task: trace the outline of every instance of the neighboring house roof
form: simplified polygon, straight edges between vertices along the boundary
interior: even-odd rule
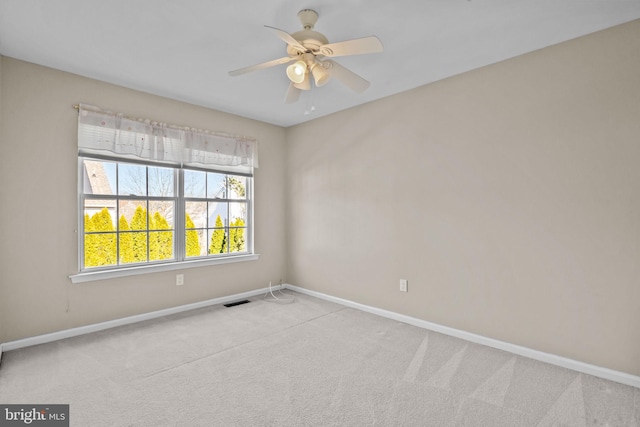
[[[102,162],[89,160],[84,160],[86,175],[88,182],[88,188],[85,188],[85,193],[98,194],[112,195],[114,194],[110,184]]]
[[[114,194],[110,184],[102,162],[84,159],[85,170],[84,183],[84,192],[87,194],[97,194],[112,195]],[[102,209],[104,207],[115,210],[116,206],[116,200],[101,200],[87,199],[85,202],[85,209],[96,210]]]

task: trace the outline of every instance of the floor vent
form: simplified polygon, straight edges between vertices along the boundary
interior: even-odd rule
[[[225,307],[233,307],[239,305],[245,304],[251,302],[248,300],[240,300],[242,301],[238,301],[230,303],[224,304]]]

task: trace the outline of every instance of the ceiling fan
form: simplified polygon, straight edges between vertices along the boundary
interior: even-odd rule
[[[378,38],[373,36],[333,43],[329,43],[328,39],[322,34],[313,30],[318,18],[317,12],[310,9],[304,9],[297,13],[304,29],[291,34],[270,26],[264,26],[275,31],[276,35],[287,44],[287,52],[288,56],[228,72],[230,76],[237,76],[250,72],[292,62],[285,70],[290,82],[284,103],[295,103],[299,98],[301,91],[311,89],[311,79],[317,88],[323,85],[332,77],[358,93],[365,91],[371,85],[368,81],[329,58],[343,56],[383,52],[383,45]]]

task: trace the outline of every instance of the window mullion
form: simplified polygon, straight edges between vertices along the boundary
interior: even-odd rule
[[[151,217],[149,195],[149,169],[148,164],[145,168],[145,190],[146,202],[145,200],[146,208],[146,244],[147,254],[146,261],[149,262],[151,261],[151,254],[150,250],[151,248],[150,235]]]
[[[254,251],[253,240],[254,235],[253,218],[254,214],[253,209],[253,179],[247,179],[245,192],[247,193],[245,195],[247,209],[246,212],[247,218],[246,222],[247,238],[247,251],[251,253]]]
[[[176,170],[174,177],[174,192],[177,196],[175,200],[175,221],[174,228],[175,232],[174,243],[174,248],[176,255],[176,260],[183,261],[186,259],[186,250],[185,246],[186,242],[186,214],[185,212],[186,204],[184,196],[184,169],[180,168]]]
[[[116,246],[116,265],[120,265],[120,258],[121,260],[120,251],[120,238],[121,234],[120,229],[119,213],[120,205],[119,197],[116,192],[115,203],[115,214]]]
[[[227,199],[226,206],[226,222],[225,227],[227,243],[226,246],[226,253],[230,253],[231,247],[231,228],[230,207],[230,203]],[[228,175],[227,178],[227,198],[229,198],[229,192]]]

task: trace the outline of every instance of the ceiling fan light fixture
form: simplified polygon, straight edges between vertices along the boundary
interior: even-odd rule
[[[318,87],[320,87],[327,83],[330,77],[330,75],[326,69],[319,63],[315,63],[311,68],[311,72],[314,78],[315,84]]]
[[[310,90],[311,86],[310,77],[308,73],[306,73],[302,82],[298,83],[292,83],[294,84],[292,85],[301,90]]]
[[[286,70],[287,77],[294,83],[301,84],[305,79],[306,72],[307,70],[307,66],[305,62],[301,60],[299,60],[294,63],[288,66]]]

